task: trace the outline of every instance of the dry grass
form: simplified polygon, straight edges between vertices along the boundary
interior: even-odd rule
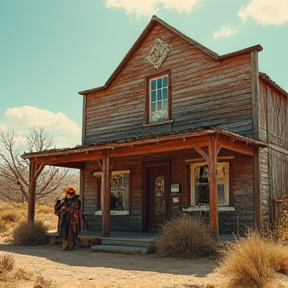
[[[8,237],[10,244],[27,245],[47,243],[45,233],[47,229],[51,230],[56,229],[57,223],[57,216],[55,216],[53,208],[45,206],[36,205],[35,210],[35,224],[31,227],[26,223],[28,207],[27,203],[5,202],[0,200],[0,237],[6,238]],[[16,264],[13,256],[9,255],[0,255],[0,288],[18,288],[22,287],[43,288],[51,287],[50,282],[40,276],[36,276],[22,268],[15,268]]]
[[[264,238],[259,232],[255,231],[248,234],[247,237],[240,240],[235,243],[229,245],[227,252],[221,262],[218,272],[225,275],[231,279],[229,287],[250,288],[262,288],[269,287],[269,281],[274,277],[276,272],[281,273],[288,274],[288,247],[281,244],[281,243],[274,241],[272,237]]]
[[[217,252],[217,243],[212,237],[209,232],[208,227],[201,225],[199,221],[193,220],[191,218],[183,217],[184,218],[175,219],[166,223],[162,228],[162,230],[155,242],[156,252],[160,257],[165,257],[170,256],[189,259],[204,257],[208,257],[215,256]]]
[[[5,288],[31,287],[34,288],[47,288],[51,287],[51,282],[45,280],[40,276],[36,277],[31,273],[24,270],[23,268],[15,269],[15,261],[13,255],[0,255],[0,287]]]
[[[12,235],[12,231],[22,222],[27,220],[27,215],[28,207],[27,203],[5,202],[0,200],[0,236]],[[46,226],[48,230],[56,230],[57,226],[57,217],[54,213],[54,209],[51,207],[39,205],[35,205],[35,220],[41,222]]]

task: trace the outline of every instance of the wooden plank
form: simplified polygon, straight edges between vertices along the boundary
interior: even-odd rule
[[[210,217],[210,226],[211,230],[217,241],[219,237],[218,213],[218,202],[217,181],[217,151],[219,151],[217,147],[216,141],[216,137],[213,135],[209,138],[211,139],[209,145],[208,149],[209,157],[209,195]]]
[[[259,122],[260,122],[259,118],[260,112],[259,113],[260,95],[259,79],[258,60],[258,52],[256,51],[252,51],[254,52],[251,52],[251,89],[252,102],[253,110],[253,129],[254,133],[253,138],[257,140],[259,139]]]
[[[109,236],[110,232],[110,172],[109,161],[109,157],[105,152],[103,155],[102,163],[103,171],[102,178],[101,193],[103,201],[102,210],[102,236]]]
[[[242,154],[253,156],[254,154],[254,147],[245,145],[246,144],[242,143],[229,139],[219,138],[218,140],[218,144],[222,147],[226,149],[241,153]]]

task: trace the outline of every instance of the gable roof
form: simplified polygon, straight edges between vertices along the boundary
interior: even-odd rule
[[[121,62],[103,86],[96,88],[91,89],[78,92],[81,95],[87,95],[87,94],[105,89],[110,86],[110,85],[120,72],[136,50],[141,44],[150,32],[158,23],[162,25],[172,32],[176,34],[188,42],[192,45],[198,48],[205,53],[211,57],[219,61],[235,57],[240,55],[249,53],[255,50],[259,52],[264,49],[259,45],[252,46],[245,49],[226,54],[220,56],[216,53],[187,36],[173,27],[166,23],[158,17],[154,15],[148,24],[134,44]]]

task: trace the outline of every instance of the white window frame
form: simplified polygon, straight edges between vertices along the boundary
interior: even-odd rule
[[[168,109],[169,109],[169,74],[165,74],[160,76],[149,79],[149,123],[153,124],[167,121],[169,117]],[[165,86],[162,85],[159,89],[157,82],[158,79],[162,79],[162,84],[164,78],[167,78],[167,82]],[[155,104],[155,114],[153,117],[152,112],[152,105]],[[156,81],[156,87],[154,88],[152,92],[152,81]],[[152,103],[152,93],[155,93],[155,99]],[[158,99],[158,93],[160,93],[161,99]],[[158,105],[162,107],[162,109],[159,109]],[[164,109],[165,104],[166,102],[166,108]],[[166,89],[166,96],[164,92]],[[156,118],[158,117],[159,119]]]
[[[219,179],[217,176],[217,185],[220,184],[224,184],[224,204],[222,205],[217,204],[219,205],[217,206],[229,206],[229,197],[230,169],[230,163],[228,162],[219,162],[218,164],[217,171],[219,167],[225,167],[227,172],[224,179]],[[202,162],[200,163],[194,163],[190,165],[191,175],[190,180],[191,194],[191,206],[195,206],[196,205],[195,200],[195,187],[197,176],[195,173],[196,168],[201,166],[208,165],[207,162]]]

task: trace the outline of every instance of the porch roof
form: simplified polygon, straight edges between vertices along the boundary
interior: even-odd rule
[[[191,149],[195,144],[201,147],[208,146],[210,136],[215,135],[218,139],[219,145],[224,148],[248,155],[254,155],[254,147],[264,147],[267,145],[263,142],[254,140],[240,135],[216,128],[212,128],[210,129],[202,129],[181,131],[158,135],[153,135],[142,137],[127,139],[122,139],[117,141],[78,146],[70,148],[53,149],[40,152],[26,153],[22,155],[22,159],[34,159],[36,164],[40,164],[73,168],[80,168],[84,165],[85,161],[96,161],[102,159],[103,153],[108,153],[111,158],[115,157],[157,153],[157,152],[178,150],[185,149]]]

